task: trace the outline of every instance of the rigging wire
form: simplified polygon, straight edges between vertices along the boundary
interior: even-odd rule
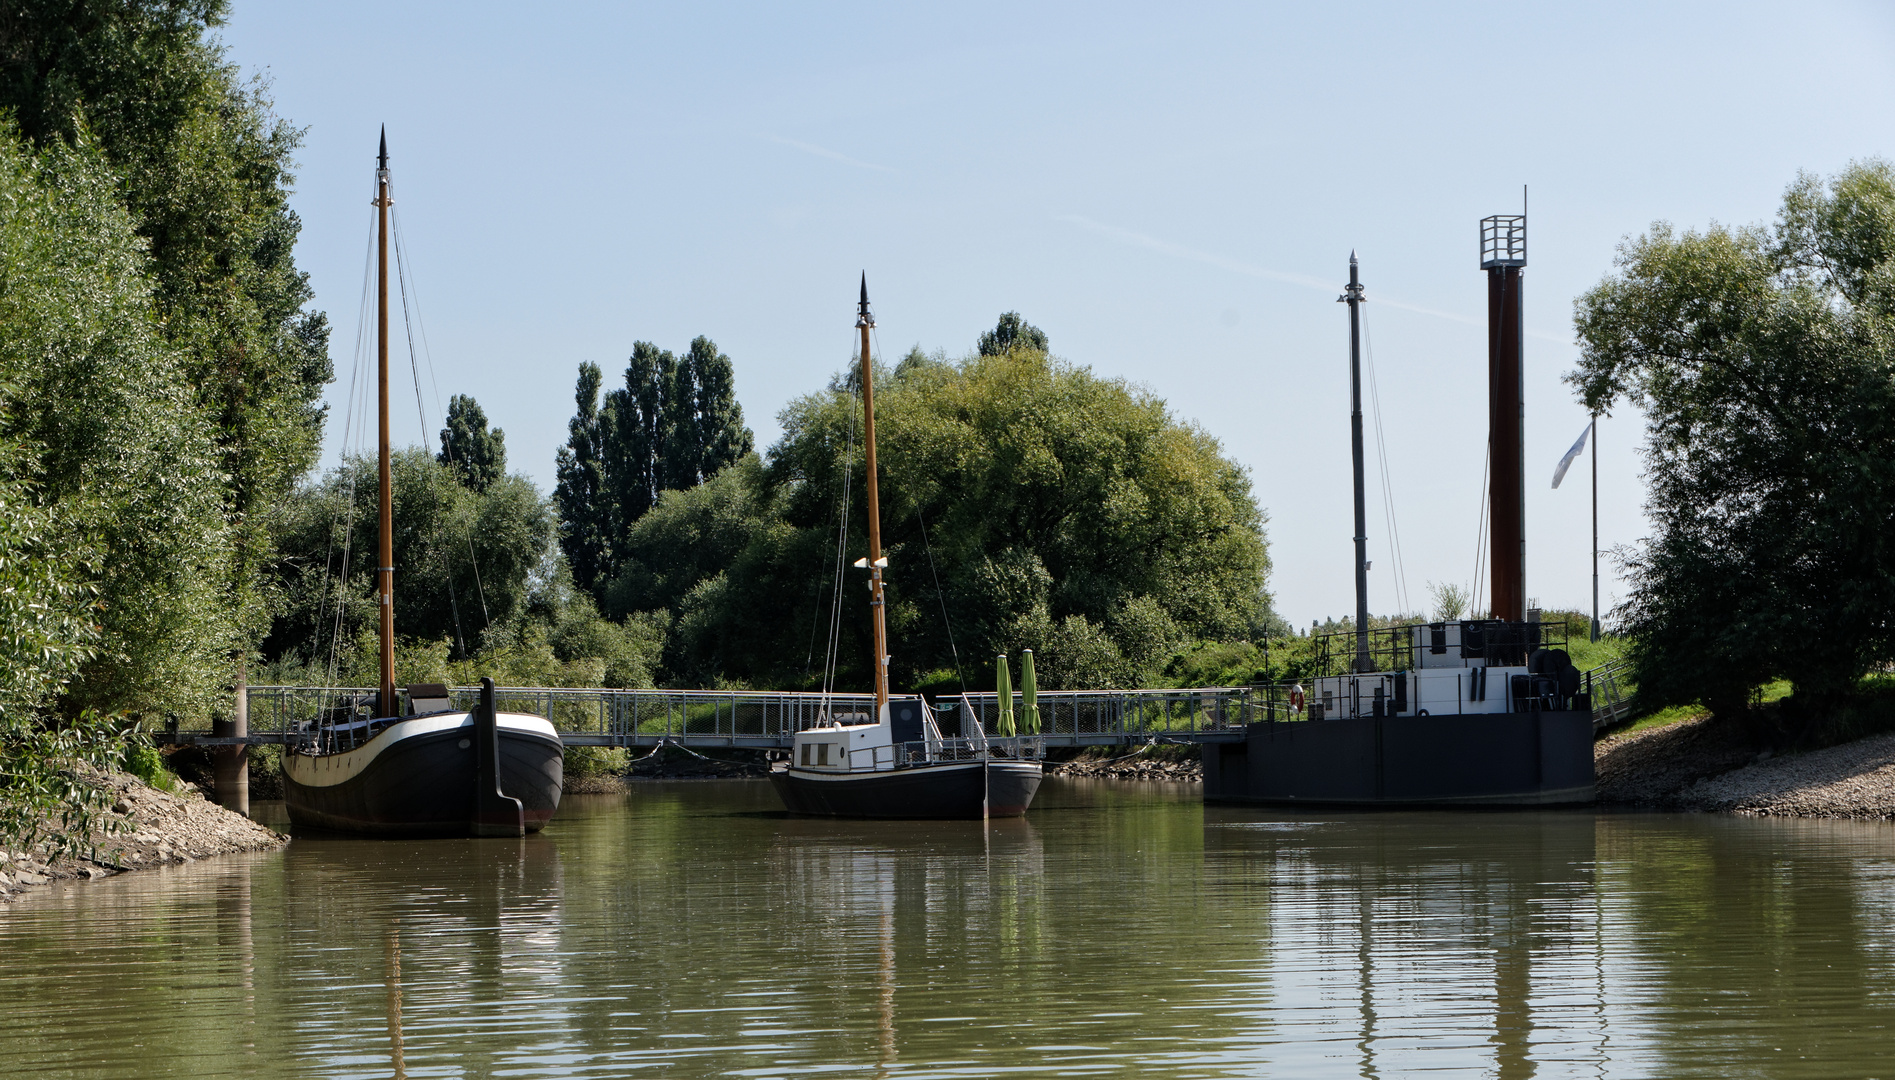
[[[416,340],[418,335],[428,367],[437,409],[441,409],[439,389],[419,305],[418,288],[414,281],[413,270],[405,256],[404,233],[399,212],[391,205],[391,216],[394,234],[405,330],[424,447],[428,427],[419,380],[419,362],[416,355]],[[478,568],[478,558],[472,542],[472,533],[469,527],[464,535],[485,629],[491,629],[491,617],[484,596],[484,588]],[[457,465],[459,460],[453,445],[452,433],[443,419],[444,447],[451,465]],[[454,604],[458,632],[458,605],[454,598],[454,589],[451,568],[448,572],[450,601]],[[413,293],[413,316],[410,320],[410,293]],[[393,200],[391,181],[390,190],[391,204]],[[463,655],[467,651],[463,640]]]
[[[361,403],[369,340],[370,282],[373,277],[373,262],[375,247],[375,218],[371,213],[366,245],[362,291],[358,307],[358,326],[341,442],[345,464],[350,455],[352,441],[359,444],[361,432],[356,420],[364,414]],[[336,577],[336,604],[323,680],[325,686],[334,686],[346,613],[356,502],[356,471],[345,467],[346,486],[344,495],[345,507],[341,560]],[[316,651],[320,651],[320,637],[328,618],[325,613],[329,595],[330,566],[335,552],[335,534],[332,520],[329,552],[326,556],[316,624]]]
[[[1411,611],[1411,606],[1395,507],[1379,393],[1372,343],[1366,312],[1362,312],[1361,320],[1364,351],[1369,375],[1371,408],[1377,449],[1378,471],[1386,528],[1394,561],[1392,575],[1402,615]]]
[[[1479,615],[1478,600],[1483,581],[1487,552],[1487,533],[1489,521],[1488,491],[1491,463],[1491,438],[1484,458],[1480,501],[1477,511],[1477,527],[1476,550],[1473,583],[1467,602],[1469,617]]]
[[[844,587],[849,517],[851,508],[855,436],[858,409],[855,403],[860,397],[859,390],[851,397],[842,472],[842,484],[834,565],[835,571],[833,582],[829,631],[826,645],[823,684],[823,711],[827,713],[832,692],[838,659],[841,611]]]
[[[937,566],[933,555],[924,517],[919,503],[917,502],[916,513],[936,590],[942,613],[943,620],[955,666],[956,674],[963,697],[967,692],[964,675],[958,655],[958,650],[954,640],[943,589],[940,582]]]

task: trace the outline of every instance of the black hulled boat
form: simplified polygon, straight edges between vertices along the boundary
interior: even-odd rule
[[[480,700],[472,711],[454,711],[447,688],[438,684],[409,686],[405,704],[394,683],[393,563],[388,374],[388,245],[390,182],[384,134],[377,169],[378,257],[379,558],[377,568],[380,621],[380,686],[377,694],[330,711],[286,741],[284,757],[285,806],[296,826],[379,835],[417,836],[430,835],[518,836],[541,829],[557,810],[563,787],[563,745],[551,723],[540,716],[498,712],[492,680],[483,679]]]
[[[916,819],[978,819],[1024,815],[1042,779],[1039,739],[987,736],[969,708],[962,711],[964,731],[953,739],[942,736],[929,705],[919,697],[890,698],[883,573],[888,563],[881,551],[870,339],[873,322],[863,276],[858,317],[865,432],[869,553],[855,564],[870,574],[875,714],[830,715],[814,727],[795,733],[790,761],[773,767],[770,777],[780,798],[791,813],[863,818]]]

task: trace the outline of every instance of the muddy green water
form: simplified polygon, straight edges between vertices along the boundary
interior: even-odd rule
[[[1049,780],[1030,819],[989,824],[848,823],[787,819],[759,781],[651,783],[628,797],[574,797],[545,834],[523,841],[394,843],[303,839],[281,851],[50,889],[0,912],[0,1066],[8,1075],[41,1077],[942,1076],[1459,1076],[1846,1077],[1895,1075],[1895,826],[1594,813],[1299,815],[1201,807],[1195,787]]]

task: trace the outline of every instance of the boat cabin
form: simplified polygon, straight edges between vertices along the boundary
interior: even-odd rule
[[[801,770],[844,772],[859,770],[885,770],[920,761],[932,760],[944,740],[926,702],[919,697],[892,697],[873,721],[868,713],[835,713],[793,736],[791,767]]]
[[[1301,703],[1307,719],[1520,713],[1590,709],[1589,687],[1566,653],[1563,626],[1531,619],[1520,623],[1500,620],[1457,620],[1372,629],[1368,648],[1369,672],[1352,672],[1358,646],[1354,632],[1324,635],[1317,641],[1317,675]]]

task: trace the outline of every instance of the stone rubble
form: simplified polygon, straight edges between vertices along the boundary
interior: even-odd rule
[[[1197,757],[1182,761],[1157,758],[1142,753],[1130,756],[1119,755],[1105,759],[1083,756],[1062,762],[1046,761],[1044,770],[1046,774],[1074,777],[1104,778],[1202,783],[1202,760]]]
[[[189,788],[184,795],[173,795],[149,787],[136,778],[119,772],[108,780],[115,793],[108,818],[122,828],[95,835],[96,852],[92,858],[49,858],[44,844],[30,852],[0,851],[0,903],[15,901],[23,891],[58,879],[95,879],[125,871],[182,863],[221,854],[268,849],[284,845],[289,838],[211,802]]]
[[[1895,734],[1878,735],[1819,750],[1779,756],[1756,748],[1737,726],[1702,718],[1601,740],[1594,749],[1599,802],[1652,808],[1736,813],[1742,815],[1866,819],[1895,819]]]

